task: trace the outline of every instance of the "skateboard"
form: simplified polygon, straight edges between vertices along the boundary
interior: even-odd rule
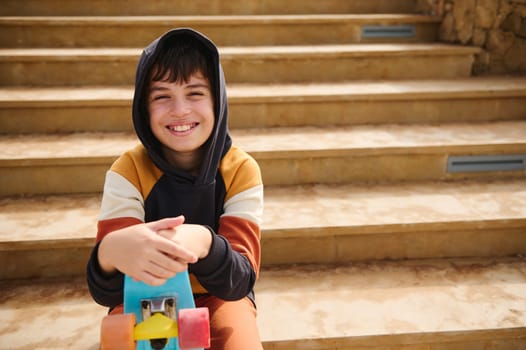
[[[124,314],[109,315],[104,318],[101,325],[101,335],[100,350],[168,350],[199,349],[208,348],[210,344],[209,312],[207,308],[196,308],[191,289],[188,271],[185,271],[170,279],[162,286],[150,286],[144,283],[125,276],[124,287]]]

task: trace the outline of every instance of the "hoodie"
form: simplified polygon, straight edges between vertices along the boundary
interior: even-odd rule
[[[111,277],[102,273],[97,258],[99,242],[113,231],[132,225],[181,215],[185,215],[185,223],[205,225],[210,229],[213,237],[210,252],[206,257],[189,266],[190,278],[194,295],[209,294],[225,300],[238,300],[248,295],[253,301],[253,288],[259,272],[260,258],[260,228],[263,205],[263,187],[260,170],[254,159],[246,153],[233,145],[228,130],[228,111],[225,81],[216,46],[205,36],[191,29],[183,28],[172,30],[164,34],[144,49],[137,67],[132,117],[135,131],[141,143],[118,158],[113,164],[106,175],[97,229],[96,243],[87,265],[87,281],[90,292],[95,301],[111,308],[123,303],[123,274],[119,272]],[[161,48],[180,39],[189,40],[205,48],[207,58],[214,68],[211,80],[214,99],[214,128],[204,147],[204,156],[198,175],[193,175],[177,169],[164,159],[160,143],[150,130],[146,99],[149,75],[153,63]]]

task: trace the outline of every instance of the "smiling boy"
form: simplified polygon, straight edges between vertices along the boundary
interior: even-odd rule
[[[163,156],[172,163],[176,164],[181,169],[197,175],[201,161],[202,153],[201,145],[203,145],[211,134],[214,126],[214,112],[210,85],[207,79],[198,71],[189,78],[189,82],[184,82],[180,85],[174,84],[169,81],[169,77],[165,77],[161,80],[152,82],[148,99],[151,130],[155,136],[163,145]]]
[[[196,306],[210,308],[211,349],[262,349],[257,328],[255,302],[253,288],[259,272],[260,256],[260,228],[263,206],[263,187],[259,167],[252,157],[232,144],[227,125],[228,110],[224,79],[217,49],[213,43],[201,34],[190,29],[173,29],[156,40],[145,49],[138,64],[133,105],[133,123],[141,144],[119,157],[107,172],[98,224],[97,241],[87,267],[88,285],[93,299],[118,313],[123,300],[123,273],[152,285],[160,285],[179,272],[189,269]]]

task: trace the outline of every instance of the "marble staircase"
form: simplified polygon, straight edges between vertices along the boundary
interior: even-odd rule
[[[174,9],[172,1],[112,1],[4,0],[0,10],[0,318],[0,349],[97,349],[99,324],[106,310],[94,303],[87,293],[83,272],[93,242],[104,173],[117,156],[137,142],[131,126],[130,113],[135,66],[142,47],[171,26],[191,26],[204,32],[219,45],[228,85],[230,127],[234,142],[252,154],[261,166],[266,187],[262,247],[262,272],[256,288],[261,334],[265,350],[300,349],[416,350],[421,349],[513,350],[526,348],[526,143],[526,78],[509,76],[473,77],[470,68],[479,49],[438,43],[436,34],[441,19],[419,13],[416,0],[323,1],[193,1]],[[515,170],[448,172],[448,160],[453,156],[511,156],[524,166]],[[366,38],[361,30],[371,26],[411,29],[413,35]]]

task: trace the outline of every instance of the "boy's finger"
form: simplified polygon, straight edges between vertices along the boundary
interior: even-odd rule
[[[185,219],[183,215],[178,216],[178,217],[162,219],[157,221],[151,222],[146,224],[149,228],[155,231],[170,229],[178,226],[182,224],[183,224]]]
[[[170,256],[182,262],[190,263],[194,263],[199,259],[194,253],[171,240],[164,238],[160,240],[158,248],[159,250],[168,256]]]
[[[158,277],[148,273],[143,273],[141,277],[141,278],[138,279],[145,283],[152,286],[159,286],[163,285],[166,281],[166,279]]]
[[[149,273],[156,276],[160,278],[169,278],[173,277],[177,273],[182,272],[188,269],[188,264],[179,260],[166,255],[161,253],[160,253],[154,257],[146,268]]]
[[[176,231],[173,229],[169,229],[167,230],[161,230],[157,231],[157,234],[160,236],[171,240],[173,238]]]

